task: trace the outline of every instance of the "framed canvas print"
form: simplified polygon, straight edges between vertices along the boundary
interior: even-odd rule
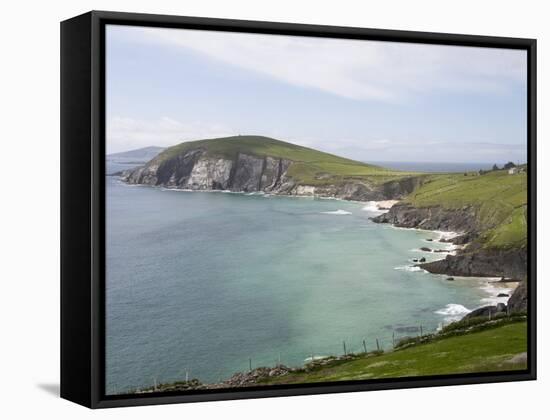
[[[106,12],[90,12],[61,23],[61,294],[61,396],[90,408],[526,380],[536,378],[535,166],[536,40]]]

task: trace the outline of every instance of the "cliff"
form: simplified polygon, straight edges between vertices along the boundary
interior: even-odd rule
[[[238,136],[229,138],[205,140],[184,143],[165,150],[144,165],[122,173],[121,179],[128,183],[194,190],[228,190],[238,192],[263,192],[273,194],[332,197],[363,201],[401,198],[412,192],[424,179],[423,175],[391,171],[386,169],[273,139],[255,136]]]
[[[431,273],[458,276],[503,277],[521,280],[527,277],[527,186],[525,174],[508,175],[507,171],[495,171],[485,175],[443,174],[431,176],[400,203],[392,207],[390,211],[372,219],[378,223],[389,223],[399,227],[458,232],[460,235],[452,239],[453,243],[461,246],[454,255],[447,255],[444,259],[417,265]]]

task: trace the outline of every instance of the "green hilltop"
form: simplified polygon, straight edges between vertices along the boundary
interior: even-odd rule
[[[203,148],[209,156],[233,159],[240,153],[250,154],[260,157],[268,156],[278,158],[288,159],[294,162],[289,171],[289,175],[301,183],[309,185],[324,185],[337,183],[347,179],[364,179],[374,183],[384,182],[406,176],[415,175],[419,173],[397,171],[349,159],[290,143],[263,136],[242,135],[232,137],[209,139],[185,142],[166,149],[155,158],[158,163],[194,149]]]

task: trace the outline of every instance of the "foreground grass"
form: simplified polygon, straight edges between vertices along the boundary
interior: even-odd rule
[[[284,376],[264,379],[261,384],[287,384],[383,378],[390,378],[497,371],[520,370],[526,369],[526,361],[512,362],[510,358],[527,351],[527,322],[518,322],[469,334],[446,338],[425,344],[421,344],[392,352],[346,361],[338,361],[326,366],[315,368],[308,372],[293,372]]]
[[[527,230],[527,173],[519,173],[511,176],[504,170],[488,172],[484,175],[444,174],[430,176],[426,182],[405,200],[416,207],[442,206],[451,209],[460,209],[467,205],[476,208],[480,223],[485,229],[481,239],[485,246],[493,248],[517,248],[526,246]]]

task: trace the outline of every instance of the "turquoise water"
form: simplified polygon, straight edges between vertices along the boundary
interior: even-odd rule
[[[410,270],[411,259],[425,256],[429,260],[441,256],[418,251],[421,246],[440,248],[445,244],[425,242],[429,238],[439,239],[438,233],[399,229],[373,223],[368,218],[376,214],[364,209],[365,204],[331,200],[206,192],[185,192],[121,184],[116,177],[107,177],[106,376],[107,394],[184,378],[186,373],[205,382],[219,381],[238,371],[247,370],[251,358],[253,367],[277,364],[301,365],[307,357],[343,353],[343,340],[348,351],[362,352],[364,339],[369,350],[376,348],[376,338],[384,348],[391,348],[393,333],[397,338],[418,333],[414,330],[422,325],[424,331],[434,331],[439,324],[480,305],[494,293],[487,288],[487,279],[460,279],[450,282],[441,276]]]

